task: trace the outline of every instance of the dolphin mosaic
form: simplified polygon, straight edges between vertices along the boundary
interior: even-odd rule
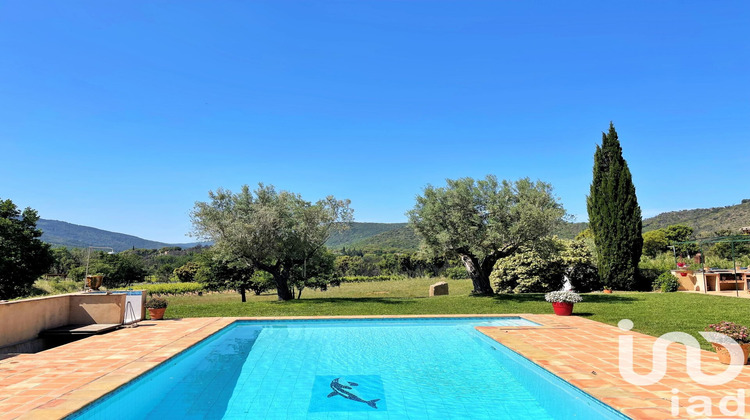
[[[334,396],[339,395],[347,399],[358,402],[364,403],[373,408],[377,410],[376,402],[381,399],[375,399],[367,401],[361,398],[352,392],[354,386],[355,388],[359,384],[352,382],[348,382],[339,378],[335,378],[330,384],[330,386],[333,391],[326,397],[330,398]]]

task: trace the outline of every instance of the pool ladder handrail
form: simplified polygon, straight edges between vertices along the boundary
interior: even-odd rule
[[[138,319],[136,318],[132,302],[128,301],[126,301],[125,316],[130,316],[132,320],[129,324],[124,324],[129,327],[137,327],[138,325]]]

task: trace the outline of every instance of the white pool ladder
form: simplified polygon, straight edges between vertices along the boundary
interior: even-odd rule
[[[126,326],[131,327],[137,327],[138,325],[138,320],[135,314],[133,306],[131,302],[130,301],[126,301],[125,316],[124,322],[125,321],[129,319],[132,321],[128,323],[125,323]]]

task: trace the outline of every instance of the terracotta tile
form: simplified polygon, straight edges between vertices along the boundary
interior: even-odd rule
[[[37,354],[23,355],[0,361],[0,415],[0,419],[25,418],[42,419],[63,417],[97,398],[140,375],[239,318],[193,318],[141,323],[142,327],[123,329],[104,335],[89,338]],[[671,418],[672,388],[680,389],[679,397],[685,401],[691,396],[709,396],[718,402],[723,396],[736,395],[736,389],[746,387],[750,382],[750,368],[746,367],[737,379],[728,384],[714,387],[704,387],[693,382],[685,372],[685,349],[679,344],[669,345],[667,375],[660,383],[649,386],[635,386],[624,380],[619,373],[618,337],[623,334],[633,337],[636,372],[647,373],[652,369],[651,350],[655,338],[577,317],[557,317],[553,315],[520,315],[542,325],[538,327],[478,327],[480,331],[594,396],[635,419],[656,419]],[[724,367],[715,362],[715,354],[703,352],[703,370],[705,374],[722,372]],[[294,319],[313,319],[318,317],[294,317]],[[713,416],[721,417],[716,408]]]

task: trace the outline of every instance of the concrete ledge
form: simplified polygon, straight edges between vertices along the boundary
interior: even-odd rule
[[[91,294],[77,293],[34,298],[0,303],[0,349],[17,348],[22,348],[25,343],[36,340],[40,332],[71,324],[122,324],[124,319],[126,294]]]

